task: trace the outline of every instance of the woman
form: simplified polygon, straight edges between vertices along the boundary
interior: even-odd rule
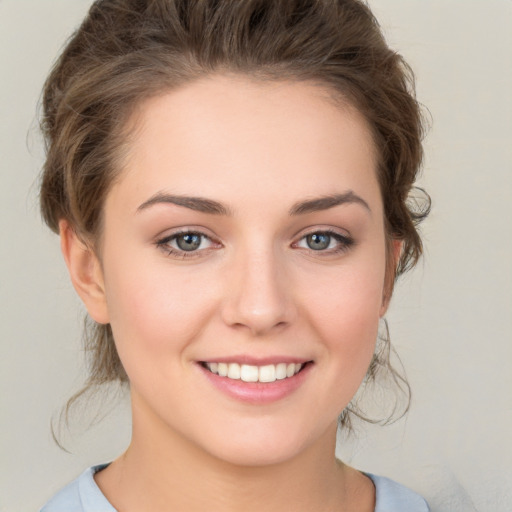
[[[411,211],[406,202],[421,163],[421,116],[411,88],[411,74],[402,59],[388,48],[369,9],[359,1],[265,1],[103,0],[94,3],[85,21],[66,47],[45,85],[43,128],[49,145],[40,194],[43,216],[50,227],[60,234],[62,251],[74,285],[94,323],[91,335],[94,357],[88,386],[117,381],[129,383],[133,425],[132,440],[126,452],[110,464],[91,468],[48,503],[42,511],[284,510],[427,511],[424,499],[388,479],[358,472],[334,458],[337,427],[350,427],[351,401],[362,381],[372,382],[380,366],[389,366],[385,351],[376,349],[379,324],[388,306],[396,276],[417,262],[422,250],[416,224],[426,214]]]

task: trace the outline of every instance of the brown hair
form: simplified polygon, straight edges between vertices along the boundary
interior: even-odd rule
[[[97,0],[91,7],[87,17],[68,43],[49,76],[44,88],[42,128],[48,146],[41,187],[41,208],[44,219],[51,229],[57,232],[59,219],[66,219],[84,240],[97,241],[101,232],[103,204],[110,187],[122,168],[123,151],[129,139],[125,129],[133,109],[144,99],[172,89],[212,73],[239,73],[257,80],[293,80],[313,82],[324,86],[357,108],[365,117],[371,129],[378,157],[378,177],[383,198],[389,249],[393,238],[404,242],[398,267],[387,272],[388,297],[396,277],[415,264],[423,251],[416,225],[429,213],[429,199],[419,208],[408,200],[422,160],[422,115],[414,94],[413,74],[403,58],[387,46],[377,22],[367,5],[357,0]],[[109,325],[97,325],[89,319],[86,340],[90,356],[90,374],[84,391],[107,382],[127,382],[127,377],[117,354]],[[408,394],[408,384],[389,363],[390,341],[386,335],[369,368],[367,382],[373,381],[381,368],[388,369],[393,379]],[[350,426],[349,412],[361,413],[350,407],[341,415],[341,424]]]

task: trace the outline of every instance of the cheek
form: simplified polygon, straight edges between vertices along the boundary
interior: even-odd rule
[[[381,288],[373,290],[364,288],[364,283],[359,282],[353,287],[346,283],[343,293],[334,296],[332,301],[322,314],[325,328],[325,337],[328,341],[330,349],[338,359],[337,363],[344,367],[344,372],[364,376],[374,350],[377,337],[380,317],[379,313],[380,307]]]
[[[366,262],[355,261],[353,265],[347,265],[335,271],[331,274],[327,274],[320,279],[316,279],[314,288],[309,292],[310,302],[315,304],[315,311],[326,319],[325,324],[335,326],[342,324],[347,327],[351,327],[356,331],[364,331],[366,327],[373,330],[373,324],[379,320],[383,297],[385,266],[382,259],[373,258]]]
[[[105,284],[111,325],[118,350],[123,363],[130,364],[122,359],[137,357],[139,360],[157,358],[169,351],[176,352],[184,349],[187,343],[199,336],[202,325],[212,310],[212,299],[215,289],[213,283],[208,286],[207,276],[173,268],[164,261],[146,262],[143,266],[134,258],[130,261],[124,260],[107,268]],[[201,283],[202,289],[198,288]]]
[[[373,257],[365,259],[354,259],[354,264],[348,264],[332,272],[317,277],[314,287],[307,292],[307,305],[304,313],[310,315],[309,321],[314,326],[322,339],[334,364],[350,374],[357,380],[357,375],[364,376],[374,350],[378,332],[382,302],[385,269],[384,258]]]
[[[338,269],[336,273],[316,280],[314,289],[309,291],[309,306],[304,308],[304,314],[309,315],[306,319],[308,325],[313,327],[313,335],[319,342],[320,349],[318,361],[321,371],[319,376],[324,393],[314,397],[312,415],[334,419],[341,413],[354,397],[366,374],[374,352],[377,338],[380,318],[379,314],[382,298],[384,271],[377,262],[376,266],[368,266],[363,273],[360,267]]]

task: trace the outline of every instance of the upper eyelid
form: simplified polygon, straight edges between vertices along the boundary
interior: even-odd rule
[[[188,234],[193,235],[197,235],[207,240],[212,244],[220,244],[214,238],[204,233],[198,231],[188,230],[180,231],[176,232],[157,238],[156,243],[158,245],[164,245],[169,243],[177,239],[181,235],[186,235]],[[174,250],[180,250],[179,248]]]
[[[348,230],[339,227],[329,226],[311,226],[311,227],[299,232],[294,239],[295,240],[291,245],[297,249],[301,249],[313,253],[319,257],[324,256],[330,256],[347,251],[355,245],[356,245],[356,241],[352,235]],[[335,240],[335,247],[315,250],[308,247],[300,247],[299,244],[307,237],[314,234],[325,234]]]
[[[349,231],[345,229],[336,227],[326,226],[324,227],[309,227],[299,231],[293,238],[296,240],[299,240],[309,235],[317,233],[324,233],[332,235],[336,235],[346,239],[351,239],[353,238]]]
[[[295,245],[309,236],[313,234],[325,234],[335,239],[338,243],[350,245],[354,243],[352,236],[339,233],[337,231],[327,230],[315,230],[310,232],[306,233],[298,238],[296,242],[292,243]]]
[[[171,239],[180,235],[191,234],[195,234],[203,236],[213,241],[219,239],[213,235],[206,232],[204,227],[193,227],[183,227],[163,230],[163,231],[154,237],[156,242],[163,240],[167,240]]]
[[[155,240],[155,244],[158,249],[166,252],[168,256],[181,259],[199,257],[203,254],[205,254],[215,248],[214,246],[219,244],[205,233],[193,230],[186,229],[171,233],[166,236],[160,237]],[[202,249],[198,249],[191,251],[187,251],[170,244],[177,239],[181,235],[186,235],[188,234],[198,235],[208,240],[211,245]]]

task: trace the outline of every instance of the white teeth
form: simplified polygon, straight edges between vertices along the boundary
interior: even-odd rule
[[[228,374],[228,365],[225,363],[218,363],[218,375],[224,377],[226,377]],[[210,368],[212,372],[213,372],[213,369]]]
[[[259,368],[259,381],[262,382],[274,382],[276,379],[276,369],[274,365],[267,365]]]
[[[262,366],[249,365],[234,363],[210,362],[212,363],[206,363],[206,367],[213,373],[217,374],[222,377],[226,377],[235,380],[241,380],[245,382],[257,382],[268,383],[287,378],[292,377],[302,369],[303,364],[297,363],[280,363],[276,365],[271,364]]]
[[[287,367],[286,363],[278,363],[280,364],[276,365],[276,379],[281,380],[286,378],[287,376],[287,372],[286,374]]]
[[[258,367],[257,366],[247,365],[242,365],[241,368],[241,380],[245,382],[257,382],[259,377]]]
[[[232,363],[228,365],[228,372],[227,376],[231,379],[233,379],[237,380],[241,378],[241,369],[239,364],[235,363]]]

